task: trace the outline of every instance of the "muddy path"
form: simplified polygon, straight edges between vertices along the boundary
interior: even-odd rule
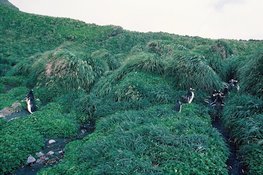
[[[227,145],[230,153],[228,159],[226,163],[227,164],[228,172],[229,175],[246,175],[245,168],[242,163],[242,160],[239,159],[237,151],[238,149],[236,145],[230,136],[230,135],[226,128],[225,129],[220,118],[222,110],[222,108],[216,110],[216,112],[212,114],[210,114],[213,120],[212,121],[212,126],[218,130],[224,138],[225,142]]]

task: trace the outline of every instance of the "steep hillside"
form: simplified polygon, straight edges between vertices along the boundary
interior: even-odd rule
[[[211,109],[204,101],[216,89],[222,89],[231,78],[238,79],[241,87],[239,93],[231,93],[225,100],[225,106],[220,116],[225,127],[229,132],[237,147],[239,156],[244,163],[244,171],[249,174],[263,174],[262,139],[262,116],[263,106],[262,95],[263,89],[262,58],[263,41],[210,40],[198,37],[182,36],[165,33],[142,33],[128,31],[116,26],[99,26],[65,18],[55,18],[25,13],[6,6],[6,1],[0,0],[0,113],[16,104],[20,104],[19,112],[27,108],[24,99],[30,89],[34,89],[38,110],[30,115],[24,115],[8,121],[5,117],[0,118],[0,156],[0,175],[14,172],[25,164],[28,156],[33,155],[46,147],[46,141],[50,139],[66,139],[71,141],[66,145],[64,158],[54,166],[41,169],[40,174],[195,174],[228,174],[227,160],[230,153],[223,136],[212,126]],[[189,88],[195,88],[195,97],[192,104],[183,104],[181,113],[174,111],[175,102],[184,96]],[[82,139],[74,141],[84,129],[95,124],[96,130]]]

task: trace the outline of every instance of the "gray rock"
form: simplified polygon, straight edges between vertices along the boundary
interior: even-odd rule
[[[31,154],[27,159],[27,164],[31,164],[36,162],[36,160]]]
[[[40,152],[36,153],[37,158],[38,157],[41,157],[45,155],[41,152]]]
[[[52,139],[47,142],[50,144],[52,144],[56,142],[56,141]]]
[[[52,151],[50,151],[46,154],[49,155],[53,155],[55,153]]]

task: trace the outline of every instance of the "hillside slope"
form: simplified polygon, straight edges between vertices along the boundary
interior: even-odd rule
[[[263,174],[263,169],[254,167],[263,167],[262,148],[262,114],[263,109],[262,94],[263,90],[262,73],[262,58],[263,41],[210,40],[198,37],[182,36],[165,33],[143,33],[127,31],[118,26],[99,26],[70,19],[48,17],[21,12],[0,3],[0,95],[1,99],[0,104],[1,109],[8,107],[17,102],[25,106],[23,100],[29,89],[33,89],[38,102],[38,110],[33,114],[7,122],[0,117],[0,142],[5,144],[0,144],[0,174],[7,174],[24,165],[29,154],[33,155],[43,147],[46,139],[74,138],[77,134],[80,127],[96,122],[96,131],[81,140],[70,142],[65,149],[65,156],[62,162],[52,167],[44,169],[38,174],[185,174],[228,174],[228,169],[226,164],[229,153],[227,146],[219,132],[212,127],[207,105],[204,100],[215,89],[222,89],[227,81],[233,78],[240,80],[241,89],[239,93],[232,93],[226,100],[226,106],[222,116],[225,127],[229,129],[231,135],[236,142],[240,156],[244,162],[248,174]],[[193,104],[184,104],[181,113],[177,113],[173,108],[176,100],[186,93],[190,87],[196,89]],[[245,122],[248,128],[239,129]],[[244,135],[248,136],[247,141],[242,140]],[[242,101],[244,94],[248,100]]]

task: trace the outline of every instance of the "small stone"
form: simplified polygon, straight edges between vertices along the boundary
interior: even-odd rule
[[[41,152],[40,152],[36,153],[37,158],[38,157],[41,157],[45,155]]]
[[[81,134],[85,134],[86,133],[86,129],[81,129]]]
[[[47,142],[50,144],[52,144],[56,142],[56,141],[52,139]]]
[[[36,160],[31,154],[27,159],[27,164],[31,164],[36,162]]]
[[[46,154],[49,155],[53,155],[55,153],[52,151],[50,151]]]
[[[57,153],[61,154],[64,154],[64,151],[62,150]]]

